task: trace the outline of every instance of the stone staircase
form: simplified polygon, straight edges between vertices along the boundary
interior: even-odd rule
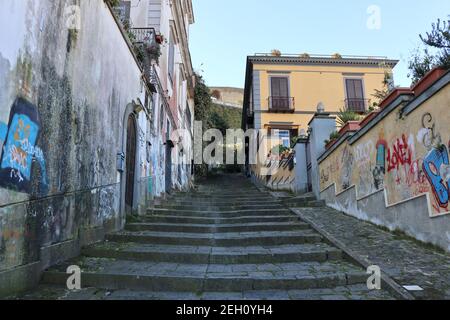
[[[326,243],[324,238],[290,211],[283,203],[287,200],[272,197],[269,192],[261,192],[246,179],[237,175],[227,175],[213,178],[201,184],[195,192],[175,194],[162,204],[150,209],[145,217],[127,225],[124,231],[108,235],[106,242],[84,249],[82,256],[47,270],[37,291],[26,296],[30,298],[97,299],[347,299],[390,299],[390,295],[383,291],[369,291],[366,286],[367,276],[364,270],[344,260],[342,251]],[[69,265],[79,265],[82,270],[82,291],[69,293],[65,288],[67,277],[66,270]],[[314,199],[295,200],[302,205],[309,202],[318,205]]]

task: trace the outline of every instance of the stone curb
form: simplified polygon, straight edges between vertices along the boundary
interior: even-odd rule
[[[312,228],[320,234],[328,241],[333,245],[343,251],[344,255],[348,257],[352,261],[358,265],[359,265],[365,269],[374,264],[367,259],[361,256],[347,247],[345,244],[337,239],[332,235],[320,227],[313,221],[305,216],[295,208],[288,208],[305,222],[311,225]],[[381,276],[382,284],[387,286],[389,292],[398,298],[402,300],[416,300],[414,296],[407,291],[386,273],[381,271],[382,275]]]

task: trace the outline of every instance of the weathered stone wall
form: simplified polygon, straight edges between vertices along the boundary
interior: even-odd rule
[[[422,93],[415,96],[400,97],[389,105],[364,128],[342,143],[330,153],[325,153],[320,160],[320,176],[321,196],[331,206],[363,219],[394,229],[399,229],[423,241],[434,243],[450,251],[450,217],[449,213],[450,175],[449,151],[450,145],[450,114],[449,110],[450,98],[450,74],[447,73]]]
[[[140,70],[109,9],[102,0],[19,0],[4,0],[0,14],[0,145],[2,149],[0,163],[0,295],[15,289],[19,290],[33,285],[41,270],[49,265],[77,254],[80,246],[102,239],[104,232],[122,228],[124,221],[124,176],[116,170],[116,153],[126,151],[126,121],[138,99],[145,102],[145,93]],[[136,115],[138,130],[136,181],[136,206],[146,204],[151,168],[146,156],[148,136],[146,115],[141,111]],[[70,9],[71,5],[79,5],[80,27],[78,31],[68,29],[77,17]]]

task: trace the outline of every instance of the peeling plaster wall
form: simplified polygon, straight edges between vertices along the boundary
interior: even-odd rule
[[[321,196],[329,206],[357,217],[393,229],[399,229],[420,240],[432,243],[450,251],[450,217],[449,213],[450,179],[450,164],[449,159],[450,137],[449,122],[450,86],[449,73],[440,80],[445,84],[437,90],[436,84],[420,97],[415,97],[418,101],[425,97],[429,97],[408,114],[399,116],[409,105],[400,105],[382,119],[372,128],[357,139],[349,138],[320,162],[320,176]]]
[[[139,100],[146,101],[141,79],[141,73],[109,10],[102,0],[41,0],[3,0],[0,16],[0,146],[2,150],[0,160],[0,295],[32,286],[43,268],[78,254],[80,247],[102,239],[105,232],[122,228],[125,220],[123,209],[123,175],[116,170],[116,153],[127,150],[123,139],[126,135],[124,122],[126,107]],[[151,165],[152,157],[147,157],[147,141],[151,140],[148,120],[141,111],[138,117],[137,181],[135,190],[137,207],[145,205],[149,199],[147,191],[152,170]],[[71,5],[80,5],[80,31],[69,31],[66,23],[75,17],[67,7]]]

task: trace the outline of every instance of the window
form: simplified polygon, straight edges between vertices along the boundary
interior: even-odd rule
[[[175,51],[174,36],[172,32],[171,34],[169,44],[168,70],[169,76],[173,84],[174,77],[174,73],[175,67],[174,63],[175,59]]]
[[[289,81],[288,77],[271,77],[270,80],[271,90],[271,94],[269,107],[273,109],[289,109],[291,104],[290,103],[291,100],[289,96]]]
[[[346,105],[349,110],[359,112],[365,112],[365,103],[363,85],[363,79],[346,79],[346,92],[347,94]]]
[[[275,135],[278,135],[279,139],[280,139],[281,143],[284,147],[290,148],[290,131],[288,130],[274,130]]]

